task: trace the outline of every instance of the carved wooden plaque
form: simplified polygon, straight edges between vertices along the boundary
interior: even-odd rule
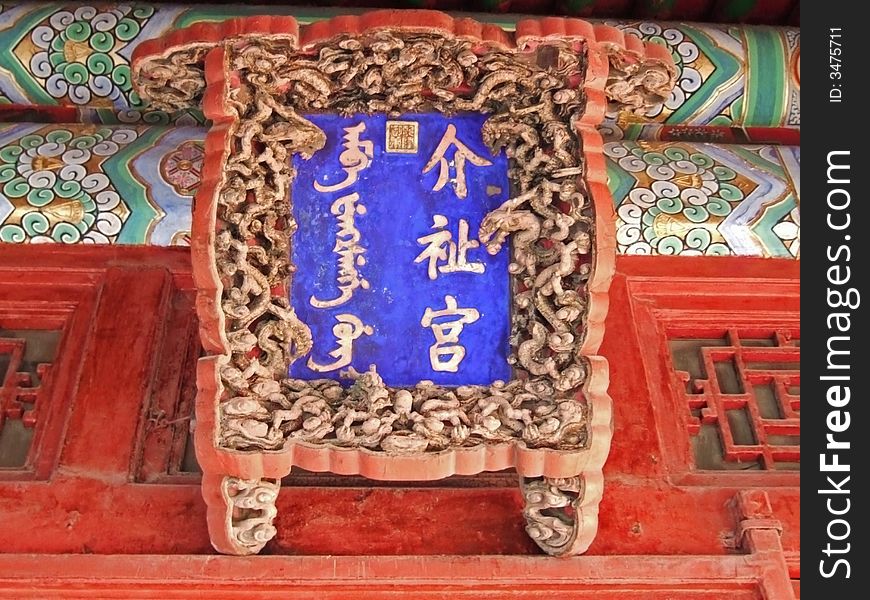
[[[676,73],[668,54],[608,28],[566,18],[519,22],[516,33],[431,11],[379,11],[356,17],[339,17],[300,29],[291,17],[257,17],[186,29],[138,47],[132,71],[140,93],[158,107],[181,108],[201,103],[212,122],[193,222],[192,252],[203,343],[209,355],[199,362],[196,437],[213,545],[223,553],[257,553],[272,536],[279,481],[295,465],[312,470],[396,480],[421,480],[516,467],[526,502],[527,531],[546,552],[557,555],[581,553],[593,539],[611,430],[606,361],[595,355],[601,338],[614,259],[613,215],[596,124],[603,115],[606,95],[640,109],[665,98]]]

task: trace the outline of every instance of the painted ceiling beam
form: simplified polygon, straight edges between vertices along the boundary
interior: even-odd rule
[[[0,124],[0,242],[35,242],[141,244],[159,246],[188,245],[193,197],[200,185],[206,128],[199,126],[48,124]],[[607,178],[616,213],[617,251],[622,254],[767,256],[781,258],[799,258],[800,220],[800,148],[792,146],[752,146],[687,142],[650,142],[612,141],[604,144]],[[51,182],[52,167],[64,158],[62,151],[55,160],[37,158],[54,141],[66,147],[79,146],[88,155],[78,181],[89,175],[107,184],[95,192],[82,188],[76,196],[55,195],[51,202],[40,205],[39,197],[64,182],[60,177]],[[100,192],[118,197],[118,202],[97,201]]]
[[[74,9],[60,3],[25,2],[0,11],[0,120],[44,120],[101,123],[150,123],[205,124],[201,113],[195,109],[169,114],[149,109],[131,87],[129,62],[135,48],[144,41],[181,27],[254,14],[291,14],[302,24],[317,22],[340,12],[354,14],[362,10],[284,6],[137,4],[134,9],[95,4]],[[664,105],[647,111],[612,105],[600,130],[606,139],[647,140],[681,140],[799,144],[800,110],[800,36],[797,28],[637,21],[608,22],[649,42],[667,46],[678,68],[677,86]],[[473,13],[476,19],[513,31],[519,15]]]

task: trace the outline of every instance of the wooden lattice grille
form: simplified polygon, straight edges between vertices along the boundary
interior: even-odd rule
[[[60,332],[35,330],[13,331],[0,329],[0,469],[18,469],[26,467],[36,428],[39,423],[41,400],[46,394],[49,375],[55,355]]]
[[[671,337],[669,341],[673,370],[674,389],[689,412],[688,431],[697,469],[704,470],[766,470],[798,469],[800,460],[800,344],[790,331],[778,329],[765,332],[731,329],[722,338]]]

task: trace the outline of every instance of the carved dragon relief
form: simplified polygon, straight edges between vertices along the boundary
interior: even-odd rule
[[[223,395],[218,409],[217,446],[237,452],[277,452],[296,441],[394,454],[422,453],[501,442],[521,443],[530,448],[580,450],[588,445],[590,414],[580,392],[590,368],[581,351],[588,311],[587,283],[595,249],[593,209],[584,185],[581,143],[574,130],[584,111],[585,48],[582,43],[553,39],[524,54],[480,46],[449,34],[383,30],[355,36],[342,35],[299,52],[289,40],[251,37],[226,41],[224,71],[234,78],[225,101],[238,118],[229,125],[230,146],[222,186],[218,189],[215,261],[222,285],[221,305],[229,351],[220,373]],[[294,270],[289,247],[296,227],[289,190],[294,175],[291,156],[310,157],[325,145],[325,134],[302,115],[325,110],[342,114],[475,111],[489,115],[481,133],[492,152],[506,151],[513,197],[485,217],[477,234],[481,244],[493,255],[511,238],[514,299],[510,340],[515,379],[486,386],[441,387],[425,380],[408,389],[386,387],[374,364],[368,372],[341,372],[355,382],[346,389],[332,379],[306,380],[287,378],[289,364],[311,352],[312,338],[308,327],[297,318],[286,293]],[[202,46],[148,58],[135,72],[138,90],[157,108],[172,109],[194,103],[204,87]],[[547,553],[559,554],[565,529],[540,513],[536,483],[524,486],[530,534]],[[260,516],[232,516],[232,533],[238,545],[257,549],[274,534],[269,509]],[[552,489],[580,487],[546,479],[540,497],[556,506]],[[226,477],[240,498],[253,483]]]
[[[610,106],[620,111],[622,106],[638,111],[647,111],[664,102],[672,91],[678,76],[678,71],[672,62],[645,58],[615,43],[599,43],[599,48],[606,54],[609,66],[605,92]],[[204,56],[216,45],[212,43],[201,43],[178,49],[164,57],[149,57],[146,68],[136,73],[137,78],[134,84],[144,100],[149,98],[153,107],[170,111],[191,107],[200,103],[206,84],[204,69]]]
[[[627,110],[641,116],[653,107],[661,104],[670,94],[676,82],[677,72],[673,65],[662,62],[648,62],[640,61],[612,47],[608,52],[609,71],[605,89],[611,108],[618,111]]]

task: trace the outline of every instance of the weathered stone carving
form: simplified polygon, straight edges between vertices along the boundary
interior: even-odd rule
[[[251,554],[259,552],[265,544],[275,536],[276,530],[272,523],[277,513],[275,505],[279,490],[279,483],[266,480],[246,480],[235,477],[224,477],[221,483],[221,491],[226,502],[228,512],[229,528],[233,541],[244,553]]]
[[[526,532],[546,553],[557,556],[570,554],[582,523],[582,517],[579,510],[584,491],[583,481],[581,477],[562,478],[540,478],[532,479],[520,477],[520,483],[524,501],[523,513],[526,520]]]

